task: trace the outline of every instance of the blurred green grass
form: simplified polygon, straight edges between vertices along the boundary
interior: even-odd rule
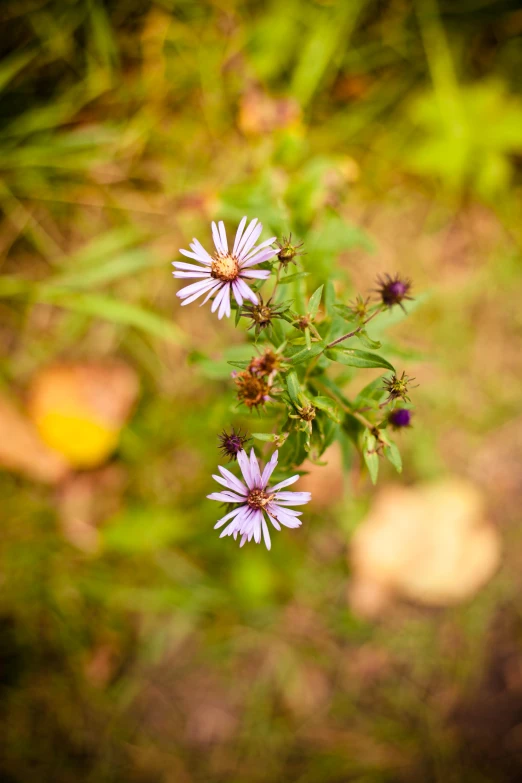
[[[117,510],[102,510],[99,550],[84,552],[59,520],[57,492],[1,472],[2,519],[0,625],[3,639],[0,720],[4,741],[0,770],[14,783],[88,781],[297,781],[301,783],[519,780],[520,687],[505,682],[504,660],[520,661],[520,439],[520,206],[522,22],[517,2],[321,2],[255,3],[6,1],[0,9],[4,29],[0,75],[0,369],[2,386],[21,391],[38,368],[54,360],[123,357],[139,371],[143,394],[113,462],[125,472]],[[307,245],[311,289],[335,269],[348,298],[372,288],[377,273],[396,270],[413,277],[416,293],[429,292],[408,321],[393,327],[388,337],[411,353],[404,359],[417,377],[415,429],[402,439],[406,483],[454,472],[484,482],[492,519],[504,532],[508,554],[502,573],[469,605],[438,612],[403,605],[376,625],[353,616],[346,602],[349,537],[371,503],[371,490],[349,473],[343,497],[312,515],[297,537],[281,536],[272,552],[231,549],[212,532],[215,511],[203,499],[218,458],[215,436],[230,418],[252,430],[252,420],[236,409],[228,381],[209,377],[208,362],[186,363],[199,352],[215,360],[241,340],[230,326],[179,309],[169,263],[193,233],[203,238],[216,214],[232,222],[247,210],[277,234],[293,230]],[[500,481],[484,479],[483,461],[502,466]],[[484,741],[480,721],[497,727]]]

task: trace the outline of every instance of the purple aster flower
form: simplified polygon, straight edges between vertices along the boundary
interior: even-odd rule
[[[228,470],[219,466],[220,476],[214,474],[213,478],[226,489],[209,495],[208,499],[239,504],[216,523],[215,529],[222,527],[225,523],[229,523],[223,530],[220,537],[232,535],[236,539],[240,535],[240,547],[253,538],[256,543],[260,543],[262,535],[267,549],[271,548],[270,534],[265,515],[277,531],[283,525],[292,529],[301,526],[300,513],[288,507],[306,504],[311,498],[310,492],[286,492],[281,490],[297,481],[300,477],[296,475],[273,486],[268,486],[270,478],[277,464],[278,452],[276,450],[262,472],[253,448],[249,458],[244,449],[238,453],[237,458],[243,477],[243,482]]]
[[[218,311],[218,318],[231,315],[230,296],[233,295],[240,307],[246,299],[257,305],[258,298],[245,281],[269,278],[270,270],[260,270],[251,268],[277,255],[278,251],[269,246],[275,241],[275,236],[255,246],[262,231],[262,225],[257,218],[253,219],[245,229],[247,218],[243,217],[237,230],[232,250],[230,252],[223,220],[217,225],[212,221],[212,231],[215,248],[215,253],[211,256],[195,238],[190,246],[191,251],[179,250],[182,254],[196,261],[201,265],[190,264],[183,262],[172,262],[177,271],[172,274],[177,278],[201,278],[177,292],[177,296],[183,300],[181,305],[187,305],[206,294],[203,304],[213,296],[212,312]]]

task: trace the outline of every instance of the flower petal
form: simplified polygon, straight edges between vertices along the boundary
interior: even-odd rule
[[[220,476],[214,475],[213,473],[212,478],[220,484],[228,489],[233,489],[229,484],[226,479],[225,479]]]
[[[193,264],[191,264],[184,262],[179,262],[177,261],[172,263],[173,266],[178,269],[185,270],[201,272],[206,272],[206,274],[210,274],[210,270],[209,270],[204,267]]]
[[[254,486],[252,475],[250,468],[250,463],[247,455],[244,450],[240,450],[237,455],[237,460],[239,465],[246,484],[249,489],[252,489]]]
[[[272,524],[275,528],[277,531],[281,531],[281,526],[279,523],[267,509],[265,509],[265,511],[269,518]]]
[[[227,286],[225,283],[219,290],[214,299],[211,308],[211,312],[215,312],[221,304],[226,290]]]
[[[300,519],[289,514],[287,514],[285,509],[272,502],[267,508],[267,512],[271,518],[275,519],[279,523],[290,528],[294,528],[300,527],[302,523]]]
[[[225,254],[224,250],[221,243],[221,238],[216,223],[212,221],[211,225],[214,244],[218,253]]]
[[[276,450],[273,454],[270,460],[266,465],[263,471],[261,479],[261,483],[263,487],[266,487],[271,476],[277,464],[278,460],[278,451]]]
[[[188,279],[207,278],[209,275],[209,273],[203,270],[198,272],[180,271],[175,271],[172,273],[175,278],[180,279]]]
[[[248,269],[246,270],[240,270],[239,275],[244,278],[248,278],[267,279],[271,274],[270,270],[254,270]]]
[[[244,497],[243,497],[228,490],[227,491],[208,494],[207,497],[208,499],[215,500],[223,502],[229,502],[244,503]]]
[[[250,454],[250,469],[252,478],[254,483],[254,487],[259,488],[263,488],[264,486],[262,483],[261,474],[258,461],[253,447]]]
[[[234,297],[236,300],[237,304],[241,307],[243,304],[244,299],[241,293],[241,289],[239,285],[238,284],[238,280],[236,279],[232,284],[233,294],[234,292]]]
[[[191,258],[202,263],[205,263],[205,260],[198,254],[200,253],[191,252],[180,248],[179,252],[183,255],[189,258]]]
[[[270,239],[266,240],[259,245],[251,249],[250,251],[244,258],[245,261],[252,257],[256,253],[274,243],[277,237],[271,237]],[[273,252],[277,253],[280,252],[278,248]]]
[[[254,304],[258,304],[258,298],[256,294],[250,288],[239,276],[235,282],[239,288],[244,299],[248,299],[250,301]]]
[[[193,242],[190,246],[195,253],[199,255],[201,262],[207,264],[211,264],[213,260],[211,256],[203,247],[199,241],[195,238],[193,238]]]
[[[257,544],[261,542],[262,529],[263,515],[260,510],[256,510],[255,514],[254,527],[254,539]]]
[[[268,260],[277,255],[278,250],[272,248],[263,250],[246,260],[241,262],[241,268],[244,269],[263,262]]]
[[[183,299],[182,306],[186,305],[194,301],[211,287],[212,283],[206,280],[202,280],[183,288],[177,292],[177,296],[182,299]],[[191,287],[191,292],[186,291]]]
[[[234,518],[238,515],[244,510],[244,506],[238,506],[230,512],[216,522],[214,529],[218,529],[229,520]]]
[[[271,550],[271,542],[270,535],[267,524],[263,516],[262,518],[262,523],[261,521],[262,527],[263,537],[267,550]]]
[[[218,470],[220,471],[222,475],[229,483],[230,488],[233,489],[241,494],[247,495],[248,491],[247,487],[232,472],[223,467],[218,466]]]
[[[248,253],[254,246],[262,231],[263,227],[261,223],[259,223],[250,234],[242,249],[242,250],[239,254],[239,259],[243,260]]]
[[[236,256],[237,249],[242,236],[245,224],[246,224],[247,218],[245,215],[240,222],[236,234],[232,254]]]
[[[228,242],[225,228],[224,223],[223,221],[220,221],[218,225],[221,242],[223,248],[226,254],[227,252],[228,255]]]
[[[297,481],[301,477],[298,475],[296,475],[284,480],[273,487],[269,488],[268,492],[272,493],[287,486],[289,486]]]
[[[308,503],[311,498],[311,492],[278,492],[275,496],[275,502],[280,505],[302,505]]]
[[[229,318],[231,313],[230,300],[230,294],[231,284],[227,283],[224,287],[224,292],[222,298],[221,304],[218,313],[218,319],[220,320],[225,315]]]
[[[240,242],[238,244],[235,255],[240,259],[242,258],[242,250],[249,238],[252,233],[255,229],[256,224],[258,223],[258,219],[254,218],[249,224],[244,232]]]
[[[218,280],[213,287],[210,288],[208,293],[207,295],[200,305],[201,306],[203,306],[216,291],[224,285],[223,281]]]

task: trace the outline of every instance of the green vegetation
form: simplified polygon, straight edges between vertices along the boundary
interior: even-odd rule
[[[176,0],[6,0],[1,4],[0,129],[0,390],[23,404],[34,373],[52,363],[122,359],[140,378],[140,398],[109,463],[49,486],[4,468],[0,473],[0,678],[1,777],[10,783],[203,783],[341,783],[506,783],[521,779],[520,718],[522,708],[520,571],[522,486],[521,355],[522,19],[516,1],[291,0],[265,3]],[[503,568],[475,598],[454,608],[433,610],[399,601],[377,620],[361,618],[347,600],[351,578],[349,542],[379,489],[349,447],[325,458],[329,466],[313,469],[315,503],[301,529],[277,537],[271,552],[217,538],[216,505],[206,500],[220,456],[217,437],[227,423],[258,433],[260,420],[237,406],[228,362],[249,360],[243,330],[213,318],[208,308],[180,308],[170,263],[193,236],[210,239],[210,220],[238,221],[244,214],[261,219],[267,231],[304,241],[303,308],[326,278],[349,300],[376,288],[377,275],[398,272],[414,281],[408,320],[396,306],[369,332],[383,356],[415,378],[413,427],[398,435],[404,473],[397,475],[395,451],[381,461],[379,482],[409,484],[450,475],[466,477],[484,490],[488,517],[505,537]],[[353,355],[341,379],[352,397],[384,372],[364,364],[371,345],[358,344],[358,384],[353,382]]]

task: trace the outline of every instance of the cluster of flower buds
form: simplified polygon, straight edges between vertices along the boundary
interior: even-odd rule
[[[184,306],[204,297],[218,317],[229,317],[235,309],[236,325],[245,317],[260,349],[248,362],[231,362],[240,368],[232,372],[238,403],[259,413],[271,402],[270,415],[278,417],[273,433],[253,433],[252,437],[281,448],[281,463],[276,451],[262,469],[253,448],[248,456],[245,449],[251,438],[238,427],[219,435],[219,447],[224,457],[239,464],[241,477],[222,467],[214,478],[225,489],[208,497],[233,506],[215,526],[224,526],[221,535],[239,538],[241,546],[250,539],[270,546],[269,526],[298,528],[300,513],[287,507],[307,502],[310,493],[281,491],[299,478],[298,474],[284,478],[308,458],[317,461],[334,440],[350,437],[362,453],[372,480],[376,480],[380,456],[384,456],[400,471],[400,455],[388,432],[409,428],[412,417],[409,394],[413,378],[397,374],[388,360],[372,351],[381,346],[367,333],[367,325],[381,314],[398,305],[405,311],[405,300],[411,300],[411,282],[397,275],[377,278],[377,302],[358,296],[347,304],[335,301],[336,293],[331,281],[319,286],[304,305],[304,272],[287,275],[289,264],[297,265],[304,243],[294,241],[291,234],[278,242],[274,236],[258,244],[263,229],[257,218],[247,223],[246,217],[242,219],[230,244],[222,221],[211,226],[215,249],[209,254],[196,238],[182,254],[197,263],[175,262],[175,277],[196,279],[177,292]],[[388,368],[393,374],[371,382],[353,401],[347,399],[338,373],[329,371],[335,363],[353,368]],[[278,285],[294,286],[295,298],[283,302]],[[273,275],[275,279],[266,299],[259,291]],[[294,311],[295,300],[302,304]],[[345,321],[352,325],[347,333]],[[358,340],[366,350],[358,349]],[[278,474],[275,483],[270,476]]]

